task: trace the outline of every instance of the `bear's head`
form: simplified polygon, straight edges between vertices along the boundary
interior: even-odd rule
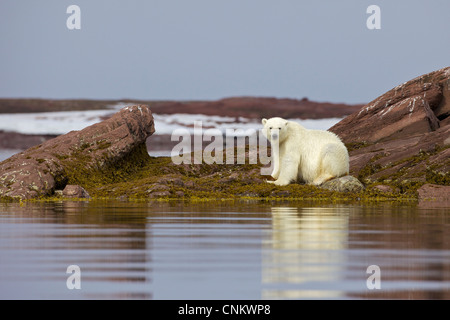
[[[287,135],[287,130],[289,121],[279,117],[273,117],[275,118],[266,119],[262,119],[263,129],[263,135],[270,141],[274,141],[278,140],[280,144],[281,143],[285,140],[288,134]]]

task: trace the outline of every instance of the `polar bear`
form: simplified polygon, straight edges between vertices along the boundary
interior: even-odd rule
[[[278,117],[268,119],[262,119],[263,129],[263,135],[271,142],[272,148],[272,159],[274,167],[273,171],[271,175],[276,180],[267,182],[282,186],[297,181],[302,181],[308,184],[319,185],[331,179],[349,174],[349,157],[347,149],[338,136],[331,132],[323,130],[309,130],[295,122],[286,120]]]

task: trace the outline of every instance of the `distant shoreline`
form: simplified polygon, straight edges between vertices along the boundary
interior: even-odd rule
[[[180,113],[212,115],[249,118],[251,119],[278,116],[286,118],[314,119],[343,117],[359,110],[364,104],[352,104],[321,102],[315,102],[304,98],[300,100],[284,98],[256,97],[232,97],[223,99],[210,101],[168,101],[124,99],[120,100],[98,100],[76,99],[61,100],[43,99],[28,99],[0,98],[0,114],[11,113],[25,113],[71,111],[94,110],[114,109],[116,105],[127,105],[144,104],[149,105],[152,111],[159,114],[176,114]]]

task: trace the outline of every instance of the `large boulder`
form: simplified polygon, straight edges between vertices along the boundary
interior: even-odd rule
[[[350,150],[350,174],[358,177],[366,183],[374,182],[391,183],[404,190],[407,186],[417,187],[425,183],[449,184],[450,155],[450,66],[415,78],[392,89],[344,119],[329,130],[338,134]]]
[[[356,112],[347,117],[330,129],[337,134],[345,141],[371,143],[408,137],[414,135],[419,135],[435,131],[441,127],[449,124],[450,106],[450,66],[416,78],[397,86],[374,100]]]
[[[152,113],[146,105],[136,105],[124,108],[110,118],[79,131],[73,131],[17,154],[10,158],[0,163],[0,197],[27,199],[53,194],[56,189],[63,189],[74,174],[88,174],[89,170],[100,170],[118,163],[136,150],[145,147],[146,139],[155,132]]]

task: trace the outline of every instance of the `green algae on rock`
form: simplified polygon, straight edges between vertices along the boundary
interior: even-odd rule
[[[91,172],[105,170],[120,163],[130,163],[124,159],[135,156],[144,145],[146,140],[155,130],[152,113],[147,106],[139,105],[124,108],[108,119],[79,131],[73,131],[19,153],[0,163],[0,197],[6,198],[29,199],[45,196],[52,196],[57,189],[62,189],[72,181],[79,179],[90,179]]]

